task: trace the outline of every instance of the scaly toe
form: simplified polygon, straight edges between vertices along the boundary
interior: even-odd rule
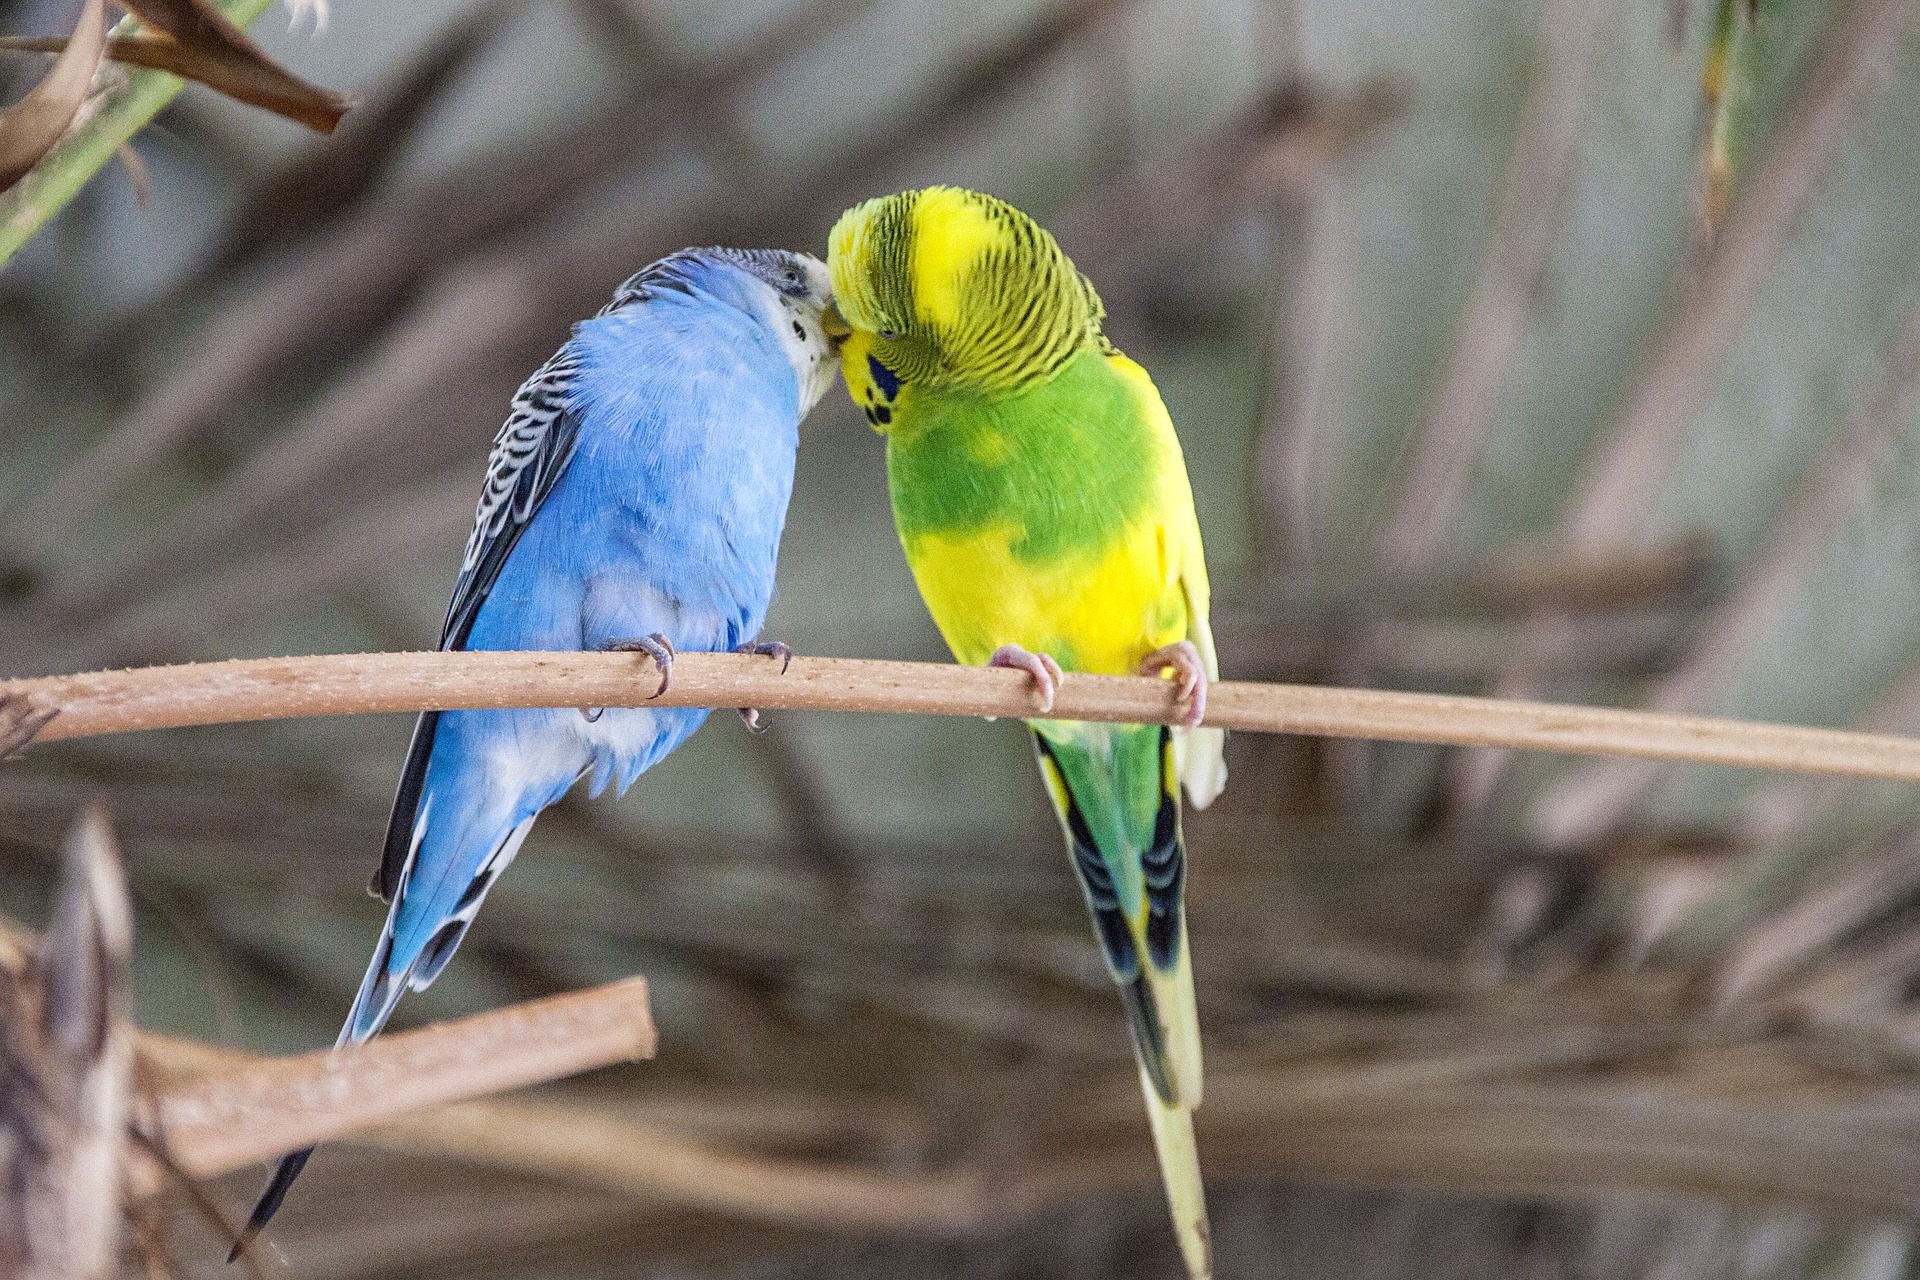
[[[765,656],[779,659],[781,666],[781,675],[787,674],[794,654],[787,644],[777,641],[744,642],[736,647],[736,653],[754,656]],[[762,733],[766,727],[760,723],[758,708],[745,707],[736,709],[750,733]]]
[[[1176,700],[1185,705],[1179,723],[1189,729],[1197,727],[1204,718],[1210,681],[1206,668],[1197,648],[1192,642],[1183,640],[1163,647],[1144,658],[1139,668],[1142,675],[1158,677],[1169,668],[1173,669]]]
[[[655,692],[649,696],[649,700],[657,698],[666,692],[670,685],[675,650],[670,640],[663,633],[655,632],[643,638],[628,640],[610,640],[599,646],[603,651],[626,652],[641,652],[648,656],[660,673],[660,682]]]
[[[786,674],[793,658],[793,651],[786,643],[777,641],[749,642],[738,646],[734,652],[756,656],[765,656],[778,658],[781,663],[781,674]]]
[[[1208,684],[1203,680],[1195,684],[1186,700],[1187,706],[1181,722],[1184,727],[1189,729],[1198,728],[1205,718],[1207,702]]]
[[[1051,712],[1055,702],[1058,686],[1064,677],[1063,669],[1050,654],[1031,652],[1018,645],[1009,644],[999,647],[989,659],[988,666],[1016,669],[1028,673],[1033,681],[1039,711],[1043,714]]]

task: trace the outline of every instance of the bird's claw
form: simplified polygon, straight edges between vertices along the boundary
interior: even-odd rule
[[[777,641],[746,642],[736,647],[736,653],[754,656],[766,656],[780,659],[782,675],[787,673],[793,657],[793,652],[787,644]],[[760,722],[758,708],[743,707],[736,710],[750,733],[762,733],[765,727]]]
[[[1052,711],[1060,682],[1065,678],[1062,669],[1051,654],[1032,652],[1016,644],[1005,644],[996,649],[989,659],[987,666],[1016,669],[1027,672],[1033,680],[1039,711],[1044,714]]]
[[[649,700],[657,698],[666,692],[670,684],[675,651],[671,642],[663,633],[655,632],[645,637],[628,640],[610,640],[600,645],[601,651],[618,652],[638,652],[646,654],[660,673],[660,682],[655,692],[649,696]]]
[[[1197,727],[1204,718],[1210,679],[1198,649],[1191,641],[1182,640],[1158,649],[1142,660],[1139,670],[1142,675],[1159,677],[1167,668],[1173,669],[1177,701],[1186,705],[1179,724],[1189,729]]]
[[[793,658],[793,650],[786,644],[779,641],[748,642],[738,646],[734,652],[754,656],[765,656],[778,658],[781,663],[781,674],[786,674]]]

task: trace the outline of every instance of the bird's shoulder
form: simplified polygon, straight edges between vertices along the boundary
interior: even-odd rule
[[[750,414],[797,418],[793,371],[777,339],[763,319],[730,304],[672,293],[634,302],[577,325],[568,345],[579,367],[572,400],[593,435],[602,425],[621,429],[650,420],[683,424],[706,417],[730,418]]]

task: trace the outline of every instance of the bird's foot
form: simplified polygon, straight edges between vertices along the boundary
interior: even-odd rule
[[[1186,704],[1180,723],[1190,729],[1198,726],[1204,718],[1210,679],[1198,649],[1191,641],[1183,640],[1163,647],[1148,655],[1140,664],[1140,675],[1159,677],[1168,667],[1173,670],[1178,702]]]
[[[735,652],[748,655],[778,658],[781,664],[781,674],[785,674],[790,666],[793,655],[791,648],[783,642],[776,641],[747,642],[737,646]],[[760,724],[758,708],[744,707],[736,709],[749,732],[761,733],[765,727]]]
[[[765,656],[777,658],[781,661],[781,674],[785,674],[789,668],[793,657],[793,650],[786,644],[779,641],[762,641],[747,643],[737,646],[735,652],[752,656]]]
[[[1032,678],[1040,712],[1044,715],[1053,709],[1059,683],[1063,680],[1063,670],[1053,656],[1044,652],[1034,653],[1016,644],[1005,644],[995,650],[986,664],[990,667],[1011,668],[1027,672]]]
[[[646,654],[658,670],[660,677],[658,688],[649,698],[657,698],[666,692],[669,687],[675,652],[673,645],[663,633],[656,632],[642,638],[609,640],[600,645],[601,651],[616,652],[637,652]]]

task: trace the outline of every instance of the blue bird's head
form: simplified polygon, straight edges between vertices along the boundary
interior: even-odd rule
[[[731,303],[758,319],[774,335],[793,368],[797,381],[802,416],[815,404],[831,384],[837,368],[838,336],[830,335],[827,315],[831,302],[831,283],[825,263],[808,254],[784,250],[707,247],[682,250],[659,259],[623,282],[601,315],[672,292]]]

